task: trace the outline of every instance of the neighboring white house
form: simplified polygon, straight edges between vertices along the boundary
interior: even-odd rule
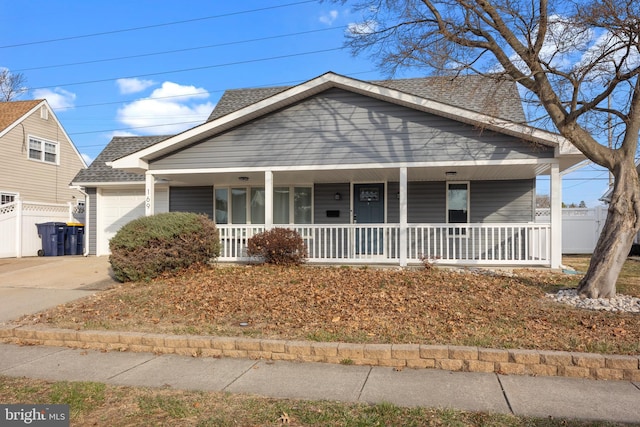
[[[328,73],[296,86],[226,91],[206,123],[174,136],[114,138],[88,169],[82,171],[72,180],[90,195],[89,228],[91,254],[108,254],[108,241],[129,219],[169,211],[200,212],[217,221],[223,245],[222,260],[244,260],[247,238],[265,229],[284,226],[298,230],[306,241],[310,262],[410,264],[425,258],[441,263],[488,265],[561,265],[561,172],[581,162],[585,157],[560,135],[527,126],[515,81],[498,81],[478,76],[425,78],[368,82]],[[547,223],[535,222],[535,177],[546,174],[551,176],[551,220]]]

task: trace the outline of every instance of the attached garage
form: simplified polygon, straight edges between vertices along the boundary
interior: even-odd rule
[[[109,241],[118,231],[122,226],[133,220],[145,215],[145,199],[143,186],[135,188],[102,189],[98,193],[96,199],[98,215],[97,216],[97,242],[96,255],[107,255],[110,253],[109,248]],[[156,188],[155,203],[155,213],[168,212],[168,189]]]

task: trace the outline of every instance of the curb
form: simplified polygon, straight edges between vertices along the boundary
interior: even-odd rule
[[[176,354],[197,357],[219,357],[315,362],[356,365],[385,366],[397,368],[427,368],[454,371],[495,373],[509,375],[552,376],[605,380],[640,381],[640,356],[609,355],[561,351],[489,349],[480,347],[412,344],[361,344],[224,337],[158,334],[133,332],[95,331],[0,325],[0,341],[24,345],[41,345],[113,351],[150,352],[158,354]]]

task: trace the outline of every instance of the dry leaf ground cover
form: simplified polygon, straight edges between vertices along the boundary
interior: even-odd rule
[[[597,312],[574,308],[551,301],[543,295],[565,287],[575,287],[581,276],[553,273],[546,270],[515,270],[515,276],[479,274],[441,269],[390,269],[351,267],[287,267],[226,265],[194,268],[180,274],[147,282],[127,283],[78,301],[21,320],[22,323],[44,323],[60,328],[121,330],[164,333],[369,343],[412,343],[466,345],[486,347],[559,350],[622,354],[640,354],[640,314]],[[629,260],[618,284],[619,292],[640,297],[640,262]],[[563,260],[582,272],[588,263],[588,257]]]

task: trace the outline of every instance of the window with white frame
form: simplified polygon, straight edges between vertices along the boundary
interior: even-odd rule
[[[16,193],[4,192],[0,192],[0,205],[2,205],[14,202],[17,196],[17,194]]]
[[[452,224],[464,224],[469,222],[469,182],[447,182],[447,223]],[[459,228],[455,227],[450,229],[450,234],[461,235],[467,234],[465,228]]]
[[[274,199],[273,216],[274,224],[312,224],[312,187],[274,187]]]
[[[58,163],[58,143],[30,136],[29,137],[29,150],[28,155],[29,159],[56,164]]]
[[[215,188],[215,219],[217,224],[265,224],[265,187],[233,187],[231,188]],[[274,191],[273,210],[273,224],[312,224],[312,187],[275,187]]]

